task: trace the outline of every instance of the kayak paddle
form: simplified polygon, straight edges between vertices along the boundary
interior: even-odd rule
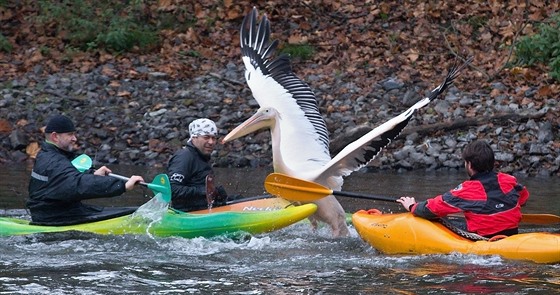
[[[551,214],[522,214],[522,217],[521,222],[527,223],[540,224],[549,224],[560,223],[560,216],[555,215]]]
[[[72,163],[74,167],[78,169],[78,171],[83,172],[84,172],[92,167],[93,163],[91,157],[85,154],[82,154],[74,159],[71,163]]]
[[[320,199],[329,195],[357,198],[363,199],[376,200],[392,202],[396,202],[397,198],[377,195],[369,195],[350,192],[335,191],[316,183],[278,173],[272,173],[267,176],[264,183],[266,191],[272,194],[291,201],[310,202]],[[521,222],[537,224],[549,224],[560,223],[560,216],[549,214],[522,214],[522,218]]]
[[[525,223],[535,224],[542,225],[553,224],[560,223],[560,216],[555,215],[551,214],[528,214],[522,213],[522,217],[520,222]],[[461,213],[457,213],[459,214],[452,214],[451,216],[459,217],[463,217],[465,216]]]
[[[394,202],[398,199],[389,197],[376,195],[368,195],[350,192],[334,191],[320,184],[296,178],[280,173],[270,173],[265,180],[265,190],[270,193],[291,201],[311,202],[320,199],[329,195],[343,196],[347,197]]]
[[[169,203],[171,200],[171,189],[169,180],[167,174],[160,174],[155,176],[155,177],[151,183],[139,182],[139,184],[147,187],[153,191],[156,196],[158,192],[162,194],[162,201]],[[91,168],[93,163],[91,157],[85,154],[82,154],[74,159],[72,162],[73,166],[77,168],[81,173]],[[131,178],[111,173],[107,175],[119,179],[127,181]]]

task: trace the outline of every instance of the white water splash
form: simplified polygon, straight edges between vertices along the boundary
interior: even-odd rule
[[[268,236],[264,236],[266,237],[259,238],[255,237],[251,237],[251,238],[247,244],[247,248],[257,250],[262,249],[267,246],[271,244],[271,238]]]
[[[138,220],[142,220],[145,223],[147,223],[146,229],[146,233],[151,237],[150,229],[152,225],[157,223],[161,221],[163,217],[166,213],[168,209],[169,203],[163,201],[161,193],[157,193],[152,199],[141,206],[132,214],[130,220],[134,220],[134,222],[138,222]]]
[[[162,198],[161,193],[157,193],[152,199],[141,206],[133,213],[132,218],[139,217],[150,220],[153,222],[159,222],[163,217],[167,211],[169,203],[163,201]]]

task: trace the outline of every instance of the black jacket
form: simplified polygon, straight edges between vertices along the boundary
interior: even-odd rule
[[[44,142],[36,158],[29,184],[29,198],[26,205],[30,212],[34,223],[46,223],[69,222],[100,213],[104,209],[84,204],[80,200],[113,197],[123,194],[126,190],[125,181],[111,177],[94,175],[92,170],[81,173],[72,165],[71,160],[75,158],[74,154],[62,150],[50,143]]]
[[[206,209],[208,205],[206,198],[206,176],[212,173],[212,168],[209,162],[211,158],[204,155],[189,141],[185,147],[177,151],[168,162],[167,173],[169,177],[172,191],[172,200],[171,204],[173,208],[184,211],[189,211],[201,209]]]

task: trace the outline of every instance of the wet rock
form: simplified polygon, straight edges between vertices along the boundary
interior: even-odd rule
[[[449,116],[451,112],[449,111],[450,109],[450,103],[444,100],[442,101],[438,101],[435,106],[434,109],[437,112],[441,114],[443,114],[444,117],[449,117]]]
[[[14,129],[11,133],[9,137],[10,139],[10,144],[13,150],[19,150],[24,148],[27,146],[28,142],[26,135],[18,129]]]
[[[17,150],[10,153],[10,160],[11,158],[12,162],[19,163],[25,162],[28,158],[28,155],[21,151]]]
[[[501,152],[495,152],[495,159],[496,161],[505,162],[511,162],[514,158],[513,154],[509,153]]]
[[[16,79],[12,81],[12,87],[17,88],[22,88],[27,86],[29,82],[30,81],[26,78],[21,78],[23,79]]]
[[[533,154],[532,155],[536,154],[543,155],[547,154],[548,150],[547,147],[539,144],[534,143],[530,145],[529,154]]]
[[[471,106],[474,102],[474,101],[471,97],[467,96],[463,96],[459,101],[460,106],[464,107],[469,106]]]
[[[552,140],[553,140],[554,134],[553,136],[552,125],[550,122],[544,122],[542,123],[541,123],[539,128],[537,138],[539,143],[546,143]]]
[[[389,91],[396,89],[402,88],[404,85],[405,84],[401,81],[395,78],[390,78],[382,82],[382,87],[383,85],[384,90]]]

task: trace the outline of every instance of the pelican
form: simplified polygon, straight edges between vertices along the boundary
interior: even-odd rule
[[[285,55],[272,58],[278,42],[269,40],[270,32],[270,24],[265,14],[257,24],[257,11],[255,7],[242,21],[240,39],[242,58],[245,68],[245,78],[252,93],[260,107],[255,114],[227,134],[222,143],[228,142],[264,128],[270,129],[272,145],[273,166],[274,171],[321,184],[335,190],[341,190],[344,177],[368,164],[386,146],[399,135],[417,110],[426,105],[444,91],[450,85],[467,63],[451,69],[443,82],[432,91],[429,96],[421,100],[402,113],[372,130],[357,140],[349,144],[332,159],[329,152],[329,136],[324,119],[320,114],[316,98],[310,87],[293,73],[289,58]],[[315,218],[330,225],[334,236],[345,236],[349,234],[345,219],[345,212],[335,197],[331,195],[316,202],[318,206]]]

